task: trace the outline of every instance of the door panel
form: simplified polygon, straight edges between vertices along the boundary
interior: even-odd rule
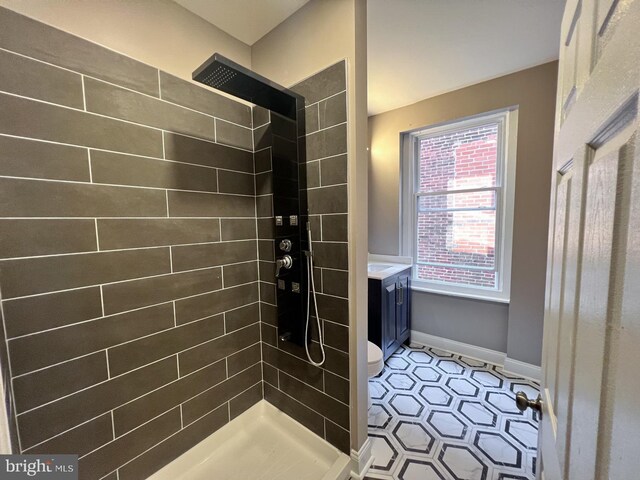
[[[399,294],[400,298],[397,306],[396,321],[396,337],[400,343],[402,336],[406,334],[409,328],[409,322],[408,305],[410,294],[410,290],[408,287],[408,277],[404,276],[400,276],[398,282],[400,291]]]
[[[390,355],[394,349],[395,351],[396,333],[396,285],[394,283],[383,289],[384,297],[383,332],[384,330],[383,346],[385,360],[388,355]]]

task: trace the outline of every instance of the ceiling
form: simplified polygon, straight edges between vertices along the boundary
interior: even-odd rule
[[[310,0],[174,0],[179,4],[234,37],[250,46],[308,2]]]
[[[370,115],[384,112],[444,93],[557,59],[564,0],[368,0],[368,106]],[[246,44],[252,45],[310,0],[174,0],[179,4]]]
[[[368,0],[368,102],[370,115],[383,112],[427,98],[550,61],[558,58],[561,19],[565,0]]]

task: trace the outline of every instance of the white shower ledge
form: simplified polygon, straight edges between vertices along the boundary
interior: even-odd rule
[[[149,480],[248,480],[345,480],[349,478],[350,468],[350,458],[264,400],[262,400],[150,477]]]

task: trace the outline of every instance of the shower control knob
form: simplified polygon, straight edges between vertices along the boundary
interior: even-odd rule
[[[287,269],[291,269],[293,264],[293,260],[291,256],[289,255],[284,255],[281,259],[277,259],[276,262],[276,269],[275,276],[278,277],[282,268]]]
[[[281,250],[285,252],[290,252],[292,248],[292,244],[291,240],[288,239],[284,239],[280,242],[279,246],[280,250]]]

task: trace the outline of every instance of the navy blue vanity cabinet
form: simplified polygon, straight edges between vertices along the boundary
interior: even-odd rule
[[[399,346],[409,340],[411,323],[411,266],[406,269],[383,279],[369,278],[368,283],[369,292],[368,297],[368,332],[369,340],[381,348],[385,360],[396,351]]]

